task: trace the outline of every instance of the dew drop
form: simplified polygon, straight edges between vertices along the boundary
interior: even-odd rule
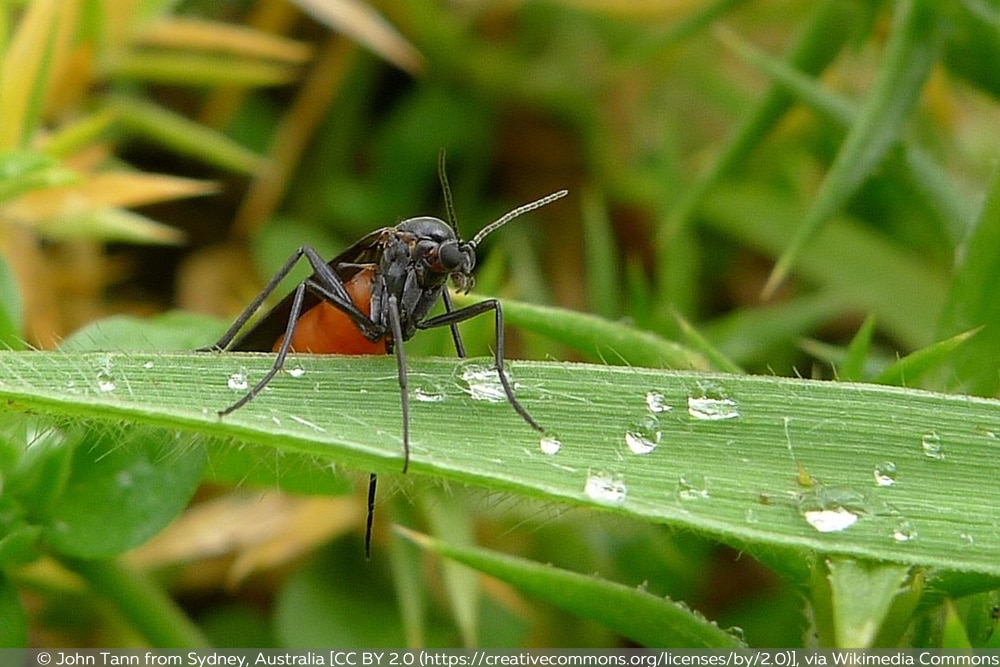
[[[825,533],[842,531],[856,523],[859,517],[857,514],[844,507],[837,507],[832,509],[826,509],[808,510],[802,513],[805,519],[817,531]]]
[[[921,438],[922,451],[926,457],[936,460],[945,460],[945,455],[944,447],[941,438],[937,432],[931,431]]]
[[[730,398],[725,398],[702,396],[700,397],[688,397],[688,412],[691,417],[701,420],[714,421],[737,419],[741,417],[736,401]]]
[[[898,542],[906,542],[916,538],[917,536],[917,532],[913,524],[909,520],[903,519],[897,523],[893,531],[892,538]]]
[[[151,370],[154,366],[154,362],[152,361],[145,361],[147,362],[143,363],[142,367],[147,370]]]
[[[422,387],[418,387],[414,389],[413,395],[416,401],[435,403],[444,401],[445,397],[443,393],[433,393]]]
[[[625,441],[629,448],[634,454],[643,455],[651,453],[658,445],[661,439],[661,432],[659,426],[659,422],[655,415],[648,415],[624,433]]]
[[[690,473],[680,476],[677,485],[677,495],[680,500],[685,501],[708,499],[709,495],[706,479],[701,474],[695,473]]]
[[[416,401],[434,403],[445,401],[445,394],[442,388],[429,378],[420,378],[413,390],[413,395]]]
[[[467,391],[474,400],[481,400],[496,403],[506,401],[506,394],[495,367],[480,365],[467,365],[463,369],[460,377],[467,386]]]
[[[551,456],[556,454],[560,451],[562,444],[560,440],[556,437],[551,435],[546,435],[541,438],[539,443],[540,449],[543,453]]]
[[[748,508],[745,513],[745,522],[751,524],[755,524],[759,522],[759,518],[757,513],[754,508]]]
[[[960,546],[968,548],[975,545],[975,539],[973,535],[966,532],[959,534]]]
[[[228,388],[232,390],[243,391],[248,389],[249,385],[245,369],[242,368],[238,371],[233,373],[228,377],[227,384]]]
[[[110,367],[105,367],[98,371],[96,378],[97,387],[100,392],[113,392],[116,388],[114,377]]]
[[[799,510],[804,519],[817,531],[825,533],[842,531],[855,524],[864,510],[868,508],[868,503],[865,496],[850,489],[836,488],[830,488],[819,486],[800,497]]]
[[[297,364],[295,366],[288,370],[288,374],[293,378],[300,378],[304,376],[306,372],[304,368],[301,365]]]
[[[655,391],[649,391],[645,397],[646,403],[648,410],[652,413],[661,413],[669,411],[673,408],[665,402],[666,400],[663,394]]]
[[[599,503],[607,505],[621,505],[627,498],[627,487],[621,478],[602,472],[588,475],[585,485],[584,492],[591,499]]]
[[[879,463],[874,467],[873,474],[875,482],[878,486],[883,487],[893,486],[896,482],[897,470],[895,463],[891,461],[884,461]]]

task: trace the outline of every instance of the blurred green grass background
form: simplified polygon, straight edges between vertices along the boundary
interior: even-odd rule
[[[696,349],[722,370],[897,384],[994,398],[1000,388],[999,201],[995,168],[1000,140],[1000,9],[993,0],[624,2],[620,0],[316,2],[288,1],[30,0],[4,2],[0,11],[0,336],[8,346],[53,347],[80,327],[113,315],[148,316],[175,308],[230,320],[297,246],[308,242],[331,256],[371,230],[414,216],[444,214],[435,165],[444,149],[460,228],[466,238],[513,206],[565,187],[571,197],[511,225],[484,244],[476,292],[595,315]],[[359,495],[324,500],[257,490],[254,474],[271,465],[265,484],[333,493],[313,478],[326,462],[233,456],[235,471],[202,486],[186,519],[214,527],[247,525],[226,550],[199,540],[162,541],[130,557],[133,566],[156,573],[208,639],[220,645],[628,645],[614,629],[527,599],[492,578],[473,596],[470,571],[434,565],[397,539],[370,565],[358,558]],[[801,645],[812,637],[805,605],[833,604],[840,576],[869,584],[881,572],[843,575],[846,565],[812,562],[835,592],[771,570],[705,538],[652,525],[403,480],[386,503],[401,523],[430,526],[439,537],[491,536],[506,551],[685,601],[756,646]],[[8,637],[38,645],[122,645],[158,641],[125,626],[51,559],[24,564],[13,557],[3,567],[6,600],[23,628]],[[980,581],[968,598],[888,609],[896,594],[884,594],[887,618],[906,619],[892,641],[940,643],[955,623],[970,645],[990,645],[998,594]],[[620,361],[626,357],[612,346],[589,353],[570,340],[521,329],[512,313],[507,352],[513,358]],[[414,356],[452,355],[447,331],[419,335],[406,348]],[[492,323],[463,328],[472,356],[490,353]],[[922,573],[889,571],[889,583],[916,588]],[[922,350],[925,360],[900,370],[896,360]],[[407,593],[421,575],[431,578],[430,593]],[[9,471],[26,447],[10,444]]]

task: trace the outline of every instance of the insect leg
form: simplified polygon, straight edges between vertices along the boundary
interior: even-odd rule
[[[372,319],[359,310],[347,294],[340,277],[333,273],[329,278],[329,287],[311,278],[305,281],[308,289],[318,296],[324,301],[335,307],[349,317],[365,336],[374,341],[381,337],[382,333]],[[323,280],[328,280],[324,276]]]
[[[406,473],[408,468],[410,455],[409,440],[409,412],[406,365],[401,326],[399,317],[398,302],[395,296],[391,295],[388,302],[389,319],[397,360],[403,422],[402,428],[404,451],[404,463],[402,472]],[[366,558],[370,558],[377,480],[376,473],[371,473],[369,480],[365,540],[365,552]]]
[[[305,294],[308,287],[308,281],[299,284],[295,291],[283,339],[271,368],[259,382],[237,401],[225,409],[219,412],[220,417],[229,414],[243,406],[259,394],[282,368],[286,357],[291,345],[292,336],[296,325],[300,316]]]
[[[466,358],[466,353],[457,324],[458,323],[451,323],[450,328],[456,351],[458,357],[462,358]],[[455,311],[449,292],[446,287],[442,292],[445,309],[449,314]]]
[[[516,412],[531,426],[539,432],[545,432],[516,399],[511,386],[504,371],[504,334],[502,308],[499,301],[492,299],[487,299],[463,308],[446,313],[417,323],[417,329],[427,329],[443,326],[452,326],[482,314],[490,310],[494,310],[496,331],[495,346],[495,365],[499,378],[509,402]]]
[[[224,349],[231,343],[238,333],[260,307],[266,298],[277,288],[280,283],[291,271],[304,254],[306,245],[296,250],[287,260],[260,292],[243,311],[217,342],[210,346],[196,350],[201,352],[214,351],[220,351]]]
[[[408,382],[406,363],[398,303],[396,295],[390,295],[388,301],[388,316],[397,362],[402,414],[402,427],[404,454],[403,474],[407,472],[410,456]]]
[[[367,512],[365,538],[365,555],[366,559],[370,559],[371,553],[371,544],[375,501],[377,484],[377,475],[374,473],[370,473],[367,505]]]
[[[321,296],[340,308],[354,320],[362,317],[370,327],[371,322],[354,305],[338,276],[326,263],[314,248],[304,244],[293,253],[260,292],[242,312],[217,342],[210,346],[196,350],[202,352],[223,350],[235,339],[237,335],[263,303],[274,291],[302,257],[306,257],[313,269],[315,278],[319,281],[318,287],[326,289],[316,290]]]

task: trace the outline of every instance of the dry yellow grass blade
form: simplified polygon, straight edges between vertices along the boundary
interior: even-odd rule
[[[136,36],[135,46],[152,46],[179,49],[213,51],[263,59],[275,60],[291,64],[301,64],[309,60],[312,50],[309,45],[298,41],[240,26],[204,20],[172,18],[160,20],[147,26]]]
[[[419,73],[424,68],[424,57],[399,32],[370,6],[358,0],[291,0],[292,3],[321,23],[359,42],[383,58],[404,70],[413,74]]]
[[[244,26],[259,32],[280,35],[287,33],[301,17],[299,10],[288,3],[260,0],[254,4],[244,21]],[[210,91],[199,115],[200,122],[211,127],[219,128],[225,126],[235,113],[249,92],[245,89],[230,87],[222,87]]]
[[[30,227],[45,235],[58,238],[85,238],[143,243],[174,244],[182,242],[184,237],[178,230],[127,210],[123,207],[139,206],[186,197],[208,194],[217,190],[213,183],[160,175],[124,172],[112,172],[94,175],[77,184],[32,190],[0,207],[0,220]]]
[[[182,231],[123,208],[109,207],[84,211],[74,216],[58,216],[50,219],[40,220],[35,223],[35,229],[43,235],[53,239],[66,240],[86,240],[158,245],[178,245],[184,242],[186,237]]]
[[[78,3],[72,0],[64,2],[57,0],[37,0],[28,5],[2,58],[0,69],[0,84],[4,90],[0,106],[0,150],[9,150],[25,146],[33,108],[40,104],[40,91],[44,90],[53,42],[60,15],[75,10]]]
[[[280,566],[305,554],[338,535],[356,528],[364,515],[356,499],[349,497],[326,498],[322,497],[302,498],[276,492],[236,493],[194,506],[158,535],[129,554],[129,563],[142,569],[154,569],[180,565],[221,557],[233,558],[232,562],[223,574],[227,588],[234,588],[251,573]]]
[[[42,220],[58,217],[76,217],[94,210],[111,207],[129,207],[146,205],[163,201],[207,194],[216,191],[217,186],[210,182],[153,174],[126,172],[106,172],[92,175],[83,182],[68,186],[35,190],[21,196],[0,208],[0,215],[22,221]]]

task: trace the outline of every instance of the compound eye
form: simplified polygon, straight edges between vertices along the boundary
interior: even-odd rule
[[[427,239],[420,239],[416,241],[415,249],[417,255],[424,258],[433,257],[439,244],[434,241]]]
[[[450,272],[458,271],[463,269],[467,261],[467,256],[456,244],[450,243],[445,243],[440,246],[439,253],[439,263],[444,270]]]

